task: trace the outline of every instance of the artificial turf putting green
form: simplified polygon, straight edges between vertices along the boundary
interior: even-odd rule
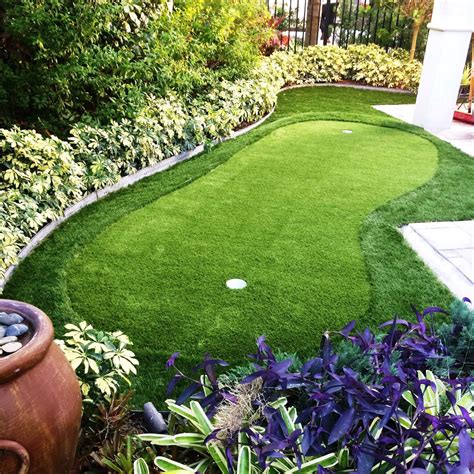
[[[277,110],[268,123],[240,138],[215,147],[212,151],[134,185],[82,210],[70,219],[22,263],[5,289],[4,297],[23,300],[41,307],[52,317],[59,336],[64,323],[86,319],[99,329],[122,329],[131,336],[141,363],[136,402],[161,400],[168,376],[162,367],[169,352],[182,349],[184,366],[195,364],[206,350],[238,362],[251,350],[254,336],[265,332],[273,346],[307,355],[319,342],[323,329],[339,329],[347,320],[358,318],[360,328],[367,324],[374,326],[397,313],[407,316],[411,304],[448,306],[452,297],[405,244],[396,227],[409,222],[474,218],[474,160],[417,128],[396,121],[371,108],[372,104],[412,102],[414,97],[383,92],[326,87],[290,90],[280,95]],[[234,276],[248,279],[249,287],[240,293],[225,289],[225,280]],[[361,122],[384,127],[350,123],[331,123],[326,120]],[[342,135],[341,128],[354,129],[353,135]]]
[[[359,241],[359,229],[366,216],[378,206],[422,184],[432,176],[436,167],[437,151],[432,144],[414,135],[392,129],[354,123],[311,121],[282,127],[242,150],[212,173],[120,219],[84,247],[67,269],[67,284],[73,308],[80,315],[94,315],[95,325],[111,329],[119,327],[146,348],[154,348],[161,359],[177,349],[184,354],[210,353],[225,359],[233,359],[251,351],[258,336],[265,333],[272,343],[287,350],[309,352],[318,342],[322,331],[344,325],[355,314],[364,315],[369,305],[369,287]],[[240,291],[226,289],[225,280],[235,277],[246,279],[249,287]],[[156,341],[165,331],[167,340]],[[353,134],[341,133],[349,127]]]

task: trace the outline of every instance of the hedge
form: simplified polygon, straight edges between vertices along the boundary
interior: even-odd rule
[[[103,126],[79,123],[71,129],[68,141],[53,137],[45,137],[32,130],[23,130],[15,126],[11,130],[0,129],[0,150],[2,157],[0,167],[0,279],[8,267],[17,263],[19,252],[42,226],[60,216],[65,209],[91,192],[115,183],[122,177],[184,151],[225,137],[242,124],[256,121],[270,111],[275,105],[278,93],[284,85],[326,83],[351,80],[370,85],[416,90],[422,66],[419,62],[409,62],[406,53],[398,50],[387,52],[375,45],[353,45],[346,50],[334,46],[310,47],[300,53],[278,52],[262,60],[247,80],[221,81],[212,92],[189,101],[174,95],[165,98],[147,97],[147,106],[141,110],[135,120],[126,119]]]

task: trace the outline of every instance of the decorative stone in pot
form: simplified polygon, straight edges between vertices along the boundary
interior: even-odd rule
[[[46,314],[31,305],[11,300],[0,300],[0,325],[3,332],[17,335],[0,337],[0,474],[68,474],[73,464],[78,440],[82,407],[81,393],[75,373],[60,349],[53,341],[53,326]],[[13,329],[7,330],[14,325]]]

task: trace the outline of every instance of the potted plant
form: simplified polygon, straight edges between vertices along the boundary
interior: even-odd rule
[[[75,373],[61,350],[53,341],[53,325],[44,312],[28,304],[11,300],[0,300],[0,465],[2,474],[67,474],[73,464],[78,440],[82,408],[81,394]]]

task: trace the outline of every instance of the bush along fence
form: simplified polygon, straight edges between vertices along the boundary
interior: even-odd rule
[[[409,50],[412,32],[412,22],[403,15],[400,9],[395,7],[393,3],[375,3],[372,5],[359,0],[355,2],[347,0],[342,0],[338,10],[338,22],[333,29],[333,42],[346,47],[350,44],[361,43],[374,43],[384,47],[396,47]]]
[[[279,52],[263,59],[248,79],[222,82],[205,97],[187,102],[173,95],[165,98],[148,97],[147,106],[132,120],[112,121],[108,126],[96,126],[80,123],[71,129],[69,140],[43,136],[35,131],[17,128],[0,129],[0,150],[2,157],[0,167],[0,280],[4,277],[6,269],[18,263],[18,256],[21,250],[44,225],[61,217],[66,209],[88,195],[115,184],[122,178],[183,152],[228,136],[242,124],[255,122],[271,111],[276,103],[278,92],[286,85],[333,83],[343,80],[350,80],[369,85],[403,89],[412,91],[417,88],[422,65],[416,61],[409,62],[406,52],[398,50],[387,52],[374,45],[352,45],[347,50],[333,46],[308,48],[299,53]]]

